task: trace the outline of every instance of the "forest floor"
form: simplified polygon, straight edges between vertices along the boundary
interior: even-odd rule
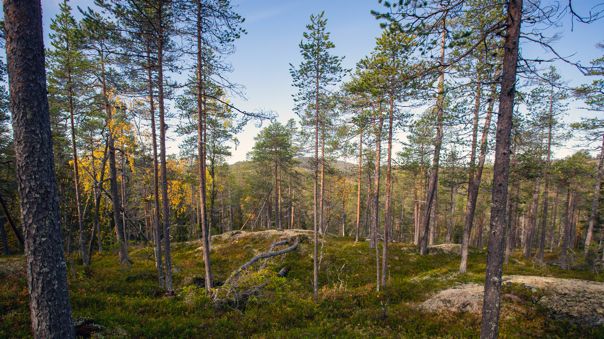
[[[322,247],[319,300],[314,302],[312,296],[312,246],[309,232],[290,232],[284,236],[301,238],[300,246],[294,251],[264,262],[260,261],[239,279],[236,288],[231,284],[218,287],[213,296],[208,295],[203,287],[203,264],[199,242],[175,243],[173,248],[175,296],[166,296],[158,286],[152,247],[130,246],[131,268],[119,266],[116,251],[95,255],[89,270],[76,265],[69,270],[70,294],[74,318],[95,327],[93,337],[360,337],[475,337],[479,336],[480,320],[479,312],[486,259],[485,251],[471,251],[467,274],[458,274],[459,257],[454,246],[445,246],[426,256],[419,256],[413,246],[395,243],[390,246],[390,273],[387,287],[378,293],[375,289],[375,257],[367,242],[355,242],[348,238],[327,237]],[[571,270],[563,270],[553,264],[538,265],[516,253],[504,269],[503,305],[500,332],[503,337],[604,337],[604,325],[598,322],[603,300],[604,273],[594,272],[579,261]],[[30,337],[30,325],[24,260],[22,256],[0,257],[0,337]],[[233,233],[213,237],[212,258],[215,281],[224,282],[233,271],[259,253],[267,251],[272,243],[285,235],[275,230],[255,233]],[[461,293],[460,304],[454,304],[447,298],[441,306],[434,306],[439,296],[452,289]],[[236,291],[247,287],[263,286],[248,298],[232,302]],[[594,321],[580,321],[571,313],[574,308],[587,309]],[[546,262],[555,263],[556,254],[547,253]],[[290,270],[285,277],[279,277],[277,273],[286,266]]]

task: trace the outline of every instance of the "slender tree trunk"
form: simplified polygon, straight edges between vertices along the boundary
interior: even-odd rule
[[[530,214],[529,224],[526,235],[527,235],[524,246],[524,256],[526,259],[530,258],[533,244],[534,235],[536,230],[538,213],[538,206],[540,186],[540,178],[537,178],[534,185]]]
[[[363,144],[363,129],[360,125],[359,136],[359,143],[358,164],[357,187],[356,217],[355,232],[355,242],[358,242],[359,238],[360,223],[361,217],[361,205],[362,171],[362,162],[363,158],[362,154]]]
[[[320,122],[321,134],[321,138],[320,171],[319,178],[320,182],[319,184],[320,188],[319,197],[319,229],[321,234],[326,234],[326,226],[324,214],[325,202],[325,125],[324,127],[325,122],[321,120]]]
[[[108,127],[107,141],[109,154],[110,182],[110,189],[113,208],[113,218],[115,226],[115,230],[119,245],[119,256],[120,264],[128,266],[130,265],[130,261],[123,230],[120,210],[121,204],[117,180],[116,157],[116,153],[112,128],[113,122],[113,108],[110,103],[108,90],[106,81],[105,58],[102,48],[100,52],[101,78],[102,91],[106,114],[106,123]]]
[[[74,338],[74,333],[71,318],[71,310],[68,293],[66,263],[64,258],[60,223],[59,199],[55,174],[46,81],[41,6],[40,1],[26,1],[4,0],[4,12],[7,60],[10,91],[10,107],[14,137],[17,179],[23,227],[25,231],[25,250],[32,333],[35,338]]]
[[[549,190],[549,172],[551,164],[551,148],[553,124],[553,85],[552,87],[552,92],[550,96],[550,102],[548,118],[548,126],[547,147],[546,162],[544,170],[544,191],[542,211],[542,217],[540,225],[540,231],[539,246],[537,256],[537,261],[543,264],[545,246],[547,229]]]
[[[210,248],[209,231],[207,223],[206,198],[206,177],[205,154],[205,125],[206,113],[204,99],[205,87],[203,81],[202,38],[202,0],[197,0],[197,102],[198,120],[197,129],[198,143],[197,143],[199,163],[199,175],[200,179],[199,183],[200,207],[200,220],[203,246],[202,246],[205,271],[205,287],[208,292],[212,289],[212,276],[210,256]]]
[[[74,178],[74,183],[75,200],[77,216],[80,247],[80,255],[84,266],[88,266],[89,262],[86,250],[86,243],[80,200],[81,202],[80,192],[79,165],[76,141],[75,120],[75,112],[74,97],[75,97],[71,72],[71,62],[68,58],[66,67],[68,98],[68,108],[70,116],[70,123],[71,141],[73,162]],[[66,41],[68,55],[70,50],[69,40]]]
[[[280,188],[279,171],[279,167],[277,162],[276,162],[274,167],[275,187],[275,220],[276,226],[278,230],[283,230],[281,222],[280,203]]]
[[[447,221],[447,230],[445,242],[447,243],[451,243],[452,239],[452,234],[454,226],[455,206],[455,196],[457,192],[457,186],[455,185],[451,187],[450,196],[449,213],[449,217]]]
[[[497,87],[495,83],[491,88],[491,99],[487,109],[480,142],[480,152],[477,166],[475,166],[475,171],[473,171],[473,179],[469,182],[468,191],[468,198],[466,206],[466,210],[461,249],[461,259],[459,273],[465,273],[467,269],[467,261],[470,237],[473,225],[475,215],[477,200],[487,153],[488,138],[494,106],[495,99],[497,92]]]
[[[160,217],[159,177],[158,152],[157,142],[154,94],[152,66],[150,54],[150,40],[147,43],[146,55],[147,61],[147,79],[149,102],[151,125],[152,147],[153,155],[153,188],[154,196],[153,221],[154,245],[154,251],[156,263],[156,267],[158,274],[158,282],[161,289],[165,287],[164,279],[163,264],[162,248],[161,244]]]
[[[165,283],[166,293],[169,295],[174,295],[172,277],[172,265],[170,243],[170,210],[168,194],[168,186],[166,156],[166,131],[167,127],[165,123],[164,85],[163,72],[164,35],[163,28],[164,23],[163,10],[164,3],[160,0],[157,21],[158,25],[157,62],[157,71],[158,79],[157,83],[158,89],[159,123],[160,158],[159,162],[160,168],[160,182],[162,201],[163,230],[164,244],[165,274]]]
[[[376,129],[376,139],[375,160],[374,179],[373,204],[372,236],[375,250],[376,268],[376,290],[379,291],[381,279],[380,270],[379,241],[379,198],[380,190],[381,168],[380,164],[381,156],[381,142],[383,123],[383,116],[380,103],[377,114],[379,114]]]
[[[388,273],[388,244],[390,240],[390,234],[392,226],[392,208],[391,204],[392,192],[392,149],[393,127],[394,101],[394,95],[391,93],[389,100],[388,135],[386,181],[386,192],[384,212],[385,217],[384,230],[384,238],[382,248],[383,248],[382,259],[382,266],[381,285],[385,287]]]
[[[600,194],[600,188],[602,180],[604,176],[604,134],[602,137],[602,146],[600,152],[598,167],[598,171],[596,177],[596,181],[594,185],[594,191],[592,199],[589,221],[589,223],[585,240],[585,248],[584,252],[587,256],[591,243],[593,234],[593,230],[595,225],[598,214],[598,209]]]
[[[552,252],[553,250],[554,245],[556,237],[555,233],[556,233],[557,226],[556,228],[558,212],[559,197],[559,193],[560,193],[559,187],[556,187],[556,192],[554,200],[554,204],[552,214],[552,224],[550,232],[550,241],[549,252]]]
[[[571,239],[571,231],[573,219],[573,213],[575,201],[574,197],[574,193],[569,185],[567,191],[566,216],[562,233],[561,247],[560,262],[563,269],[568,269],[569,263],[568,254],[567,254]]]
[[[422,223],[422,234],[420,244],[420,255],[426,255],[428,252],[428,242],[430,235],[430,228],[432,211],[434,204],[438,188],[438,178],[440,154],[443,136],[444,108],[444,102],[445,98],[444,85],[445,74],[443,66],[441,66],[438,84],[438,90],[436,106],[437,111],[436,132],[434,143],[434,152],[426,199],[426,206]],[[443,28],[441,40],[441,48],[440,63],[444,66],[445,57],[446,31],[446,13],[442,21]]]
[[[518,59],[520,28],[523,4],[521,0],[510,0],[507,4],[507,26],[504,47],[503,63],[496,136],[495,157],[492,191],[490,223],[484,299],[482,311],[481,338],[497,338],[499,329],[500,299],[502,270],[505,245],[504,246],[506,222],[506,205],[508,190],[512,120],[513,115],[517,64]]]

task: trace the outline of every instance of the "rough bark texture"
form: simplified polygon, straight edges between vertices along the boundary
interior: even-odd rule
[[[484,303],[482,311],[481,338],[497,338],[499,327],[501,281],[505,245],[504,245],[507,214],[506,208],[508,189],[512,119],[514,107],[515,88],[519,46],[520,29],[523,5],[522,0],[510,0],[507,5],[507,30],[505,39],[501,86],[497,125],[492,195],[492,200],[485,285]]]
[[[37,338],[74,338],[74,333],[71,318],[71,308],[69,302],[65,260],[63,252],[59,210],[59,202],[54,164],[46,81],[41,9],[40,1],[26,1],[4,0],[4,11],[7,59],[10,90],[10,107],[12,118],[18,187],[23,226],[25,231],[25,246],[27,277],[30,300],[30,311],[33,336]]]

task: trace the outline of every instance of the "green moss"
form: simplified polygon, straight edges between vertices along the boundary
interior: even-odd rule
[[[204,276],[199,241],[173,244],[174,280],[177,296],[167,297],[158,286],[152,248],[134,247],[129,249],[133,264],[131,268],[120,268],[115,252],[94,256],[92,266],[86,271],[77,266],[75,277],[70,275],[70,293],[74,316],[89,318],[104,327],[104,335],[110,337],[287,337],[335,337],[350,338],[373,337],[475,337],[479,336],[480,318],[471,314],[431,314],[418,311],[415,305],[437,291],[461,283],[484,282],[485,252],[471,252],[467,274],[458,274],[459,256],[445,254],[419,256],[409,245],[395,244],[390,245],[389,284],[379,293],[375,293],[375,258],[366,241],[355,243],[350,239],[328,238],[324,245],[320,276],[320,299],[316,304],[312,298],[312,260],[310,244],[305,241],[297,251],[270,261],[263,270],[245,273],[238,283],[241,288],[267,283],[260,295],[250,297],[243,310],[227,307],[217,308],[204,288],[195,285],[193,278]],[[516,301],[505,300],[501,323],[501,337],[603,337],[603,327],[588,329],[552,319],[532,301],[534,293],[513,285],[504,287],[504,292],[518,296]],[[0,258],[0,337],[26,337],[30,335],[28,302],[23,257]],[[244,237],[238,240],[218,240],[213,243],[212,259],[215,278],[223,282],[232,271],[258,253],[266,250],[275,239],[259,237]],[[588,269],[562,270],[553,265],[538,265],[515,254],[504,269],[505,274],[542,275],[603,281],[604,275],[594,273]],[[277,277],[276,272],[284,266],[291,268],[286,278]],[[548,254],[547,260],[554,262],[556,254]]]

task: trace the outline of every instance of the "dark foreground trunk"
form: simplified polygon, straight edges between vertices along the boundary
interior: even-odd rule
[[[65,260],[63,252],[59,210],[59,203],[54,165],[46,82],[41,10],[40,1],[26,1],[4,0],[4,10],[6,45],[10,91],[10,108],[12,113],[18,189],[20,194],[20,204],[23,224],[25,232],[25,248],[32,330],[33,336],[37,338],[70,338],[74,336],[68,292]]]
[[[492,206],[491,210],[484,298],[482,313],[481,338],[496,338],[498,334],[498,324],[500,312],[500,304],[501,280],[505,246],[504,242],[507,215],[506,210],[508,189],[512,119],[514,106],[515,88],[519,46],[520,28],[523,4],[521,0],[509,0],[507,7],[507,32],[504,47],[504,53],[497,125],[492,195]]]

